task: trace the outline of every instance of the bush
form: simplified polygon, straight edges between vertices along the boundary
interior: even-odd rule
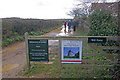
[[[96,10],[96,11],[92,13],[92,14],[89,18],[90,24],[90,28],[89,35],[92,36],[117,36],[118,34],[118,28],[117,19],[114,15],[113,17],[112,14],[108,11],[100,10]]]
[[[24,40],[24,37],[22,36],[16,36],[16,41],[20,41]]]
[[[7,41],[9,44],[13,42],[15,40],[13,39],[7,38]]]
[[[35,32],[31,32],[28,34],[32,35],[36,35],[36,33]]]

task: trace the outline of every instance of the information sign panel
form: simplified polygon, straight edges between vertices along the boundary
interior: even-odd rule
[[[28,45],[29,59],[30,61],[34,61],[47,62],[49,61],[48,52],[48,40],[42,39],[40,40],[28,40]]]
[[[81,63],[82,61],[82,41],[78,41],[68,40],[62,40],[62,61],[60,62],[65,63]]]

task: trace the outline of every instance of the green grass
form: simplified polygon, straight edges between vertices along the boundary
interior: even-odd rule
[[[52,77],[53,78],[58,76],[59,75],[58,72],[59,74],[58,63],[59,63],[58,56],[57,56],[54,62],[52,63],[54,64],[42,64],[42,62],[37,63],[33,63],[32,62],[31,67],[29,71],[27,66],[26,66],[23,71],[19,72],[19,75],[25,76],[29,76],[28,77],[33,75],[42,73],[42,74],[46,75],[47,73],[47,77]],[[50,62],[52,59],[52,57],[50,57]]]
[[[61,67],[59,63],[59,59],[58,55],[56,56],[54,62],[52,59],[53,56],[50,56],[50,61],[53,61],[53,64],[42,64],[42,62],[37,63],[33,63],[31,64],[31,68],[29,71],[27,66],[26,66],[23,71],[22,71],[18,73],[22,76],[28,76],[26,77],[33,76],[37,76],[37,77],[42,75],[46,75],[43,77],[50,78],[61,78],[59,77],[64,78],[106,78],[111,77],[111,73],[108,73],[110,72],[106,69],[108,68],[103,68],[95,67],[95,65],[93,70],[93,67],[85,66],[87,67],[83,67],[81,66],[85,64],[61,64]],[[85,60],[89,59],[89,61],[93,61],[96,60],[91,57],[87,56],[88,57],[83,57],[84,61]],[[98,64],[101,65],[107,65],[105,64]],[[92,64],[94,63],[90,64],[90,65],[94,65]],[[65,66],[66,65],[68,66]]]
[[[74,36],[88,36],[88,33],[83,32],[79,27],[77,28],[76,29]]]

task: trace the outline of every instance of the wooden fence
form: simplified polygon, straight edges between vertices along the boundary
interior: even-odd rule
[[[59,52],[58,50],[58,53],[53,53],[55,52],[50,53],[50,55],[54,54],[58,54],[59,56],[59,67],[61,71],[61,67],[68,67],[72,65],[73,66],[90,67],[104,67],[102,68],[106,67],[104,68],[109,67],[113,67],[114,64],[118,64],[119,62],[120,44],[120,37],[114,36],[53,36],[55,37],[51,36],[53,37],[49,36],[29,36],[28,33],[25,33],[26,48],[27,62],[29,66],[30,64],[28,52],[28,40],[32,40],[30,39],[35,40],[43,39],[52,40],[58,40],[58,45],[50,45],[49,48],[56,49],[54,48],[58,48]],[[82,64],[62,64],[61,61],[61,41],[64,40],[76,40],[81,41],[83,42],[82,47],[83,45],[82,50]],[[89,37],[100,38],[106,38],[106,43],[88,43],[88,39]]]

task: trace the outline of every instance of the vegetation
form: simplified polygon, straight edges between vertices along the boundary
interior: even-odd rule
[[[101,71],[99,68],[97,71],[94,72],[104,71],[107,72],[105,76],[104,74],[104,78],[118,78],[118,77],[120,73],[119,67],[119,63],[109,63],[110,60],[111,62],[111,58],[109,58],[105,56],[102,55],[103,56],[98,56],[100,55],[101,55],[103,51],[105,51],[106,54],[105,55],[108,53],[113,53],[109,55],[114,55],[116,52],[118,55],[120,50],[114,49],[111,48],[118,47],[120,46],[120,42],[119,41],[109,40],[105,43],[103,43],[93,44],[97,46],[95,47],[100,47],[101,45],[101,50],[97,50],[92,47],[93,49],[90,48],[91,44],[87,44],[84,42],[83,41],[83,45],[84,46],[86,46],[85,50],[83,46],[83,49],[82,50],[83,55],[86,54],[93,54],[94,55],[94,53],[99,55],[97,56],[96,54],[96,56],[83,56],[82,58],[83,60],[87,60],[91,61],[91,62],[93,65],[92,61],[104,61],[102,62],[104,63],[94,63],[95,65],[93,66],[98,65],[104,65],[105,66],[109,64],[109,65],[113,65],[113,67],[111,68],[107,68],[107,67],[103,69],[101,67]],[[84,34],[89,35],[87,34],[81,30],[82,31],[76,31],[75,35],[79,35],[83,36]],[[106,47],[105,46],[109,48],[110,49],[105,48],[107,49],[102,49],[102,46]],[[101,77],[99,73],[98,72],[99,78],[102,78],[103,76],[102,74]],[[116,62],[117,59],[116,58],[118,57],[114,58]],[[105,61],[108,61],[108,63],[104,62]],[[95,70],[98,68],[94,69]]]
[[[2,46],[7,46],[7,45],[12,43],[16,41],[20,41],[24,40],[24,33],[27,32],[31,35],[40,35],[48,32],[52,30],[61,26],[63,21],[64,20],[51,20],[35,19],[29,19],[13,18],[4,18],[2,19],[3,23],[3,27],[2,25],[3,28],[2,33],[3,31],[2,35],[3,43],[2,41]]]
[[[88,33],[83,32],[79,26],[77,26],[76,31],[74,35],[77,36],[88,36]]]
[[[112,14],[108,11],[101,10],[97,10],[93,12],[92,15],[91,14],[89,18],[90,24],[90,28],[89,35],[92,36],[118,36],[118,26],[117,19],[114,15],[113,17]]]
[[[101,78],[99,79],[104,78],[108,78],[108,79],[112,77],[111,75],[113,74],[107,70],[109,69],[105,68],[96,67],[96,65],[100,65],[102,66],[103,64],[86,63],[90,65],[88,66],[89,65],[85,66],[83,65],[85,65],[84,61],[83,64],[61,64],[60,66],[59,61],[59,59],[58,54],[55,58],[55,61],[54,59],[53,64],[45,64],[41,62],[37,63],[31,63],[31,67],[29,71],[27,65],[26,67],[23,71],[22,70],[19,74],[23,76],[31,77],[32,76],[42,78],[98,78],[96,79]],[[51,62],[52,58],[53,57],[55,56],[51,56],[50,59]],[[94,62],[92,61],[95,61],[90,59],[89,61]],[[94,65],[94,68],[89,66]],[[86,60],[88,59],[84,59],[82,60]],[[106,65],[105,63],[104,65]],[[83,66],[85,67],[82,67]]]

